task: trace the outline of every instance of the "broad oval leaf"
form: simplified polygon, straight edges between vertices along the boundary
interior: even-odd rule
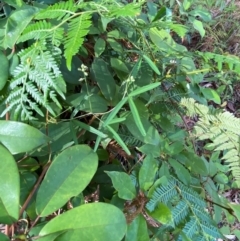
[[[29,125],[23,123],[12,121],[5,121],[1,120],[0,123],[0,141],[12,154],[16,154],[30,151],[46,143],[47,143],[48,139],[44,134],[37,129]]]
[[[66,231],[56,239],[58,240],[65,241],[74,241],[78,240],[85,241],[91,241],[95,240],[100,241],[120,241],[124,236],[126,232],[127,226],[125,217],[122,211],[116,207],[110,204],[102,203],[89,203],[76,208],[72,209],[53,219],[43,227],[39,234],[40,236],[44,236],[52,233],[56,233],[60,231]]]
[[[114,188],[118,191],[118,196],[123,199],[127,200],[131,200],[135,198],[136,196],[136,190],[130,176],[123,172],[111,171],[106,171],[106,172],[111,179],[113,183]]]
[[[0,223],[9,224],[11,224],[17,220],[18,220],[19,212],[20,187],[20,181],[19,174],[16,162],[11,154],[6,148],[1,145],[0,146],[0,188]]]
[[[0,233],[0,240],[3,241],[10,241],[10,240],[7,236],[2,233]]]
[[[2,52],[1,50],[0,53],[0,61],[1,65],[0,72],[0,89],[1,91],[4,87],[7,81],[9,72],[9,63],[7,58]]]
[[[92,67],[92,72],[94,76],[95,81],[97,82],[100,88],[102,93],[107,100],[113,100],[114,97],[116,93],[116,84],[114,79],[113,78],[111,73],[109,72],[107,64],[102,60],[100,59],[95,59],[93,64]]]
[[[157,161],[151,156],[153,155],[147,155],[145,159],[143,160],[143,164],[140,169],[139,174],[139,181],[140,187],[143,191],[147,191],[153,184],[155,179],[156,172],[158,167]]]
[[[65,150],[55,158],[48,171],[41,185],[37,194],[36,205],[37,213],[41,216],[47,216],[61,207],[72,197],[77,195],[84,190],[91,180],[97,169],[98,162],[98,158],[96,153],[94,153],[90,147],[86,145],[76,145]]]
[[[13,48],[23,31],[32,19],[34,16],[34,15],[38,10],[37,8],[30,6],[24,7],[26,6],[22,6],[22,7],[14,11],[10,16],[7,21],[6,28],[6,32],[5,37],[3,41],[5,49],[6,48]]]
[[[149,237],[148,233],[148,229],[146,221],[144,217],[140,214],[128,225],[128,228],[126,236],[125,241],[146,241],[150,240]]]

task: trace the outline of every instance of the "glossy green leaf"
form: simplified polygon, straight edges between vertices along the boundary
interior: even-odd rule
[[[89,96],[88,96],[81,102],[77,108],[79,110],[87,112],[96,113],[101,113],[106,111],[107,109],[107,101],[102,97],[96,94],[94,94]]]
[[[149,237],[148,233],[148,229],[146,221],[144,217],[140,214],[128,225],[127,234],[126,232],[125,240],[123,241],[146,241],[150,240]]]
[[[160,87],[160,83],[154,83],[144,86],[141,87],[136,89],[137,90],[133,90],[129,95],[129,97],[133,97],[146,92],[153,89],[158,87],[159,85]]]
[[[48,139],[44,134],[37,129],[29,125],[23,123],[12,121],[6,121],[0,120],[0,142],[13,154],[21,153],[30,151],[42,145],[47,143]]]
[[[156,65],[154,63],[148,56],[144,55],[143,56],[143,57],[145,60],[156,74],[160,75],[160,72]]]
[[[126,79],[129,74],[129,72],[128,68],[123,61],[117,58],[111,58],[111,60],[110,60],[112,68],[114,69],[118,77],[123,81]]]
[[[122,53],[123,51],[122,45],[115,40],[116,39],[111,38],[107,38],[107,41],[111,47],[111,48],[117,52]]]
[[[96,153],[94,153],[90,147],[86,145],[76,145],[65,150],[55,158],[53,162],[48,170],[42,183],[37,194],[36,205],[37,213],[41,216],[47,216],[61,207],[72,197],[77,195],[84,190],[91,180],[97,169],[98,162],[98,158]]]
[[[113,78],[111,73],[109,72],[107,64],[101,59],[96,58],[93,63],[92,66],[92,71],[95,80],[99,86],[102,93],[107,100],[113,100],[114,97],[116,92],[115,80]]]
[[[0,72],[0,90],[2,90],[6,84],[7,80],[8,80],[9,68],[9,62],[7,58],[0,49],[0,61],[1,65]]]
[[[63,231],[56,232],[48,234],[49,235],[42,236],[38,236],[37,241],[56,241],[60,239],[57,239],[61,237],[60,236],[64,233],[65,233],[64,229]]]
[[[140,169],[139,174],[139,183],[141,190],[146,191],[152,186],[155,179],[158,166],[158,164],[156,160],[150,155],[147,155],[143,161],[143,163]]]
[[[25,3],[21,0],[5,0],[3,1],[11,6],[16,7],[14,8],[20,7]]]
[[[128,99],[130,108],[131,110],[131,112],[135,121],[135,123],[138,128],[140,132],[143,136],[146,136],[146,132],[141,121],[137,108],[133,101],[132,97],[129,97]]]
[[[104,41],[102,38],[99,38],[96,42],[94,46],[94,50],[96,57],[98,57],[104,52],[106,45],[105,39]]]
[[[171,158],[169,158],[168,161],[169,163],[173,168],[175,172],[175,173],[181,182],[182,181],[185,185],[189,185],[191,180],[191,177],[189,171],[181,164],[177,161]]]
[[[11,224],[17,220],[18,220],[19,212],[20,187],[20,181],[19,174],[16,162],[11,154],[6,148],[1,145],[0,146],[0,201],[0,223],[9,224]]]
[[[135,198],[136,196],[136,190],[131,179],[129,175],[123,172],[110,171],[106,171],[106,172],[111,179],[114,187],[118,192],[118,196],[123,199],[127,200],[131,200]]]
[[[160,223],[164,224],[171,223],[172,219],[172,214],[170,209],[165,204],[161,203],[159,203],[157,207],[154,211],[150,213],[149,211],[149,215],[155,219]]]
[[[10,241],[10,240],[5,234],[1,233],[0,234],[0,240],[3,241]]]
[[[67,241],[75,241],[80,239],[82,241],[91,241],[95,240],[100,241],[121,241],[126,232],[127,228],[126,220],[124,215],[122,211],[116,207],[110,204],[102,203],[92,203],[83,205],[79,207],[75,208],[60,215],[53,219],[48,223],[44,226],[39,235],[43,236],[56,233],[60,231],[66,231],[56,240]]]
[[[38,9],[29,5],[26,7],[27,6],[22,6],[22,7],[14,11],[7,20],[6,28],[5,32],[5,36],[3,42],[5,48],[9,48],[12,49],[16,43],[21,34],[26,27],[32,19],[34,16],[34,15],[38,10]]]

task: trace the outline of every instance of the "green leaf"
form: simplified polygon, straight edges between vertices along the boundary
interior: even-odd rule
[[[81,102],[77,108],[78,109],[82,111],[93,113],[101,113],[106,111],[107,109],[107,101],[102,97],[96,94],[91,94],[93,95],[88,96]]]
[[[106,171],[106,172],[111,179],[114,187],[118,192],[118,196],[123,199],[127,200],[131,200],[135,198],[136,196],[136,190],[130,177],[130,176],[123,172],[110,171]]]
[[[204,175],[208,172],[205,162],[200,157],[193,153],[188,151],[184,151],[182,152],[176,156],[176,159],[180,160],[185,166],[189,168],[189,170],[197,174]],[[181,155],[182,154],[184,155]]]
[[[200,34],[202,38],[203,38],[205,34],[205,30],[204,30],[202,22],[196,19],[194,19],[193,21],[192,19],[193,26]]]
[[[0,146],[0,188],[0,223],[7,224],[11,224],[18,220],[19,214],[20,187],[20,181],[19,174],[16,162],[11,154],[6,148],[1,145]]]
[[[208,100],[212,100],[213,101],[217,104],[221,104],[221,99],[219,95],[214,89],[208,88],[201,88],[201,91],[206,99]]]
[[[57,240],[62,240],[75,241],[81,239],[81,241],[91,241],[95,240],[100,241],[121,241],[126,232],[127,226],[125,217],[122,211],[116,207],[112,205],[104,203],[92,203],[83,205],[79,207],[75,208],[60,215],[53,219],[45,225],[38,235],[43,236],[56,233],[60,231],[66,231]]]
[[[158,208],[155,208],[153,212],[149,212],[148,214],[159,222],[159,223],[164,224],[171,223],[172,221],[172,215],[171,211],[165,204],[161,203],[159,203],[157,207]]]
[[[13,48],[21,34],[26,27],[30,22],[34,16],[34,15],[38,10],[38,9],[29,5],[27,6],[23,6],[20,8],[14,11],[7,20],[5,34],[4,41],[3,39],[4,48]]]
[[[106,127],[108,124],[109,126],[109,124],[117,114],[118,112],[127,101],[129,99],[126,97],[124,98],[119,102],[118,103],[111,112],[108,116],[103,125],[103,127]]]
[[[195,9],[191,11],[190,10],[189,14],[195,17],[200,17],[203,21],[207,22],[211,21],[212,18],[210,12],[206,11],[208,10],[202,9]]]
[[[148,229],[146,221],[144,217],[140,214],[128,225],[127,234],[126,232],[125,240],[123,241],[146,241],[150,240],[149,237],[148,233]]]
[[[46,174],[37,194],[36,205],[37,213],[41,216],[47,216],[61,207],[72,197],[77,195],[84,190],[91,180],[97,169],[98,162],[98,158],[96,153],[94,153],[90,147],[86,145],[76,145],[65,150],[55,158],[49,169]]]
[[[2,53],[4,52],[0,51],[0,61],[1,65],[0,72],[0,92],[3,89],[6,84],[7,80],[8,80],[9,68],[9,63],[7,57]]]
[[[10,240],[7,236],[2,233],[0,233],[0,240],[3,241],[10,241]]]
[[[238,204],[236,204],[228,203],[228,207],[229,205],[230,207],[234,212],[234,213],[236,216],[239,222],[240,220],[240,205]]]
[[[94,50],[96,57],[99,57],[104,51],[106,46],[106,42],[101,38],[99,38],[96,42],[94,46]]]
[[[143,57],[145,60],[156,74],[160,75],[161,74],[159,70],[153,62],[148,56],[144,55],[143,56]]]
[[[213,180],[218,183],[221,184],[227,184],[229,181],[228,175],[227,177],[224,173],[217,173],[219,174],[215,175]]]
[[[139,130],[142,135],[142,136],[146,136],[146,132],[141,121],[137,108],[133,101],[132,97],[129,97],[128,100],[131,111],[132,114],[135,121],[135,123]]]
[[[125,144],[123,140],[121,138],[113,128],[109,126],[106,126],[107,129],[112,133],[113,137],[123,149],[128,155],[131,155],[131,153],[128,148]]]
[[[71,66],[72,58],[79,50],[83,43],[84,39],[84,37],[88,34],[90,26],[91,26],[91,20],[90,22],[91,15],[89,14],[83,14],[78,17],[77,17],[70,21],[69,26],[67,37],[65,39],[64,46],[65,52],[64,50],[64,55],[66,59],[68,69],[71,70]]]
[[[118,77],[123,81],[126,79],[129,74],[129,71],[127,67],[124,62],[119,59],[115,58],[111,58],[111,65],[112,67],[115,71]]]
[[[159,85],[160,87],[160,83],[154,83],[140,87],[135,90],[132,91],[129,95],[129,97],[133,97],[137,95],[141,94],[153,89],[158,87]]]
[[[6,121],[0,120],[0,142],[13,154],[28,152],[42,145],[47,143],[48,139],[44,134],[37,129],[29,125],[23,123],[12,121]]]
[[[92,71],[94,75],[94,78],[98,85],[99,85],[100,89],[104,96],[107,100],[113,100],[114,97],[116,93],[116,85],[111,73],[109,72],[107,64],[101,59],[97,59],[97,57],[94,61],[94,62],[92,65]]]
[[[151,28],[149,31],[149,36],[151,40],[158,48],[159,49],[165,53],[172,54],[176,54],[176,52],[183,52],[187,51],[186,47],[183,46],[178,44],[173,40],[171,36],[167,31],[163,29],[159,30],[156,28]]]
[[[107,41],[111,47],[111,48],[117,52],[122,53],[123,51],[122,45],[118,43],[115,39],[111,38],[108,38]]]
[[[103,138],[106,138],[107,136],[107,135],[91,126],[88,125],[82,122],[78,121],[74,121],[75,124],[88,131],[99,136]]]
[[[151,187],[155,179],[155,176],[158,168],[158,164],[156,160],[150,155],[147,155],[143,161],[143,163],[140,169],[139,174],[139,183],[141,190],[146,191]]]
[[[171,158],[169,158],[168,161],[173,168],[175,172],[175,173],[181,182],[182,181],[185,185],[189,185],[191,180],[191,177],[189,171],[182,165],[177,161]]]

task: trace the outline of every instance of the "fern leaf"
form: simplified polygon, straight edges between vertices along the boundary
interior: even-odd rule
[[[201,207],[204,208],[206,207],[206,204],[202,198],[193,190],[189,188],[188,188],[182,184],[179,185],[180,188],[182,197],[186,200],[191,202],[192,204],[196,204]]]
[[[146,207],[150,212],[154,210],[158,203],[162,202],[166,204],[167,204],[169,200],[170,200],[175,196],[177,195],[176,186],[176,185],[173,179],[168,182],[168,185],[162,185],[155,190],[150,200],[146,205]]]
[[[56,19],[58,20],[66,16],[73,15],[77,9],[77,8],[72,0],[69,1],[57,3],[53,5],[48,6],[47,8],[42,10],[36,15],[35,19],[39,19],[37,20],[44,19]]]
[[[21,36],[18,41],[18,43],[28,41],[26,40],[33,39],[37,40],[35,39],[45,38],[49,35],[52,33],[50,32],[55,30],[51,30],[52,26],[52,24],[51,23],[46,21],[47,20],[43,20],[29,25],[25,28]]]
[[[129,3],[129,4],[121,6],[113,6],[112,10],[111,8],[110,11],[110,16],[113,17],[120,17],[135,16],[139,14],[140,13],[140,9],[141,3]]]
[[[189,213],[190,209],[189,211],[189,205],[184,201],[182,199],[172,211],[173,220],[175,225],[177,225],[185,219]]]
[[[182,231],[183,231],[183,232],[187,237],[191,239],[198,231],[199,229],[198,224],[198,220],[196,218],[192,217],[191,217],[190,221],[186,223]],[[181,234],[178,239],[178,241],[182,241],[183,240]]]
[[[202,232],[206,234],[215,239],[223,237],[222,236],[220,232],[219,232],[217,228],[212,225],[208,224],[210,223],[204,222],[202,223],[200,223],[200,225]]]
[[[69,27],[67,36],[64,43],[64,47],[65,51],[64,50],[64,55],[66,59],[68,69],[71,70],[71,64],[72,58],[79,50],[79,49],[83,43],[84,39],[84,38],[87,34],[91,25],[90,17],[92,17],[88,14],[83,14],[80,16],[75,18],[69,23]]]

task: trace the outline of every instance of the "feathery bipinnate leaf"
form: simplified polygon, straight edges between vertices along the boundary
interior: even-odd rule
[[[69,23],[67,36],[64,42],[64,46],[65,52],[64,50],[64,55],[66,59],[68,69],[71,70],[71,66],[72,58],[79,50],[79,49],[83,43],[84,39],[84,38],[88,33],[91,23],[90,19],[91,15],[89,14],[83,14],[75,18]]]

